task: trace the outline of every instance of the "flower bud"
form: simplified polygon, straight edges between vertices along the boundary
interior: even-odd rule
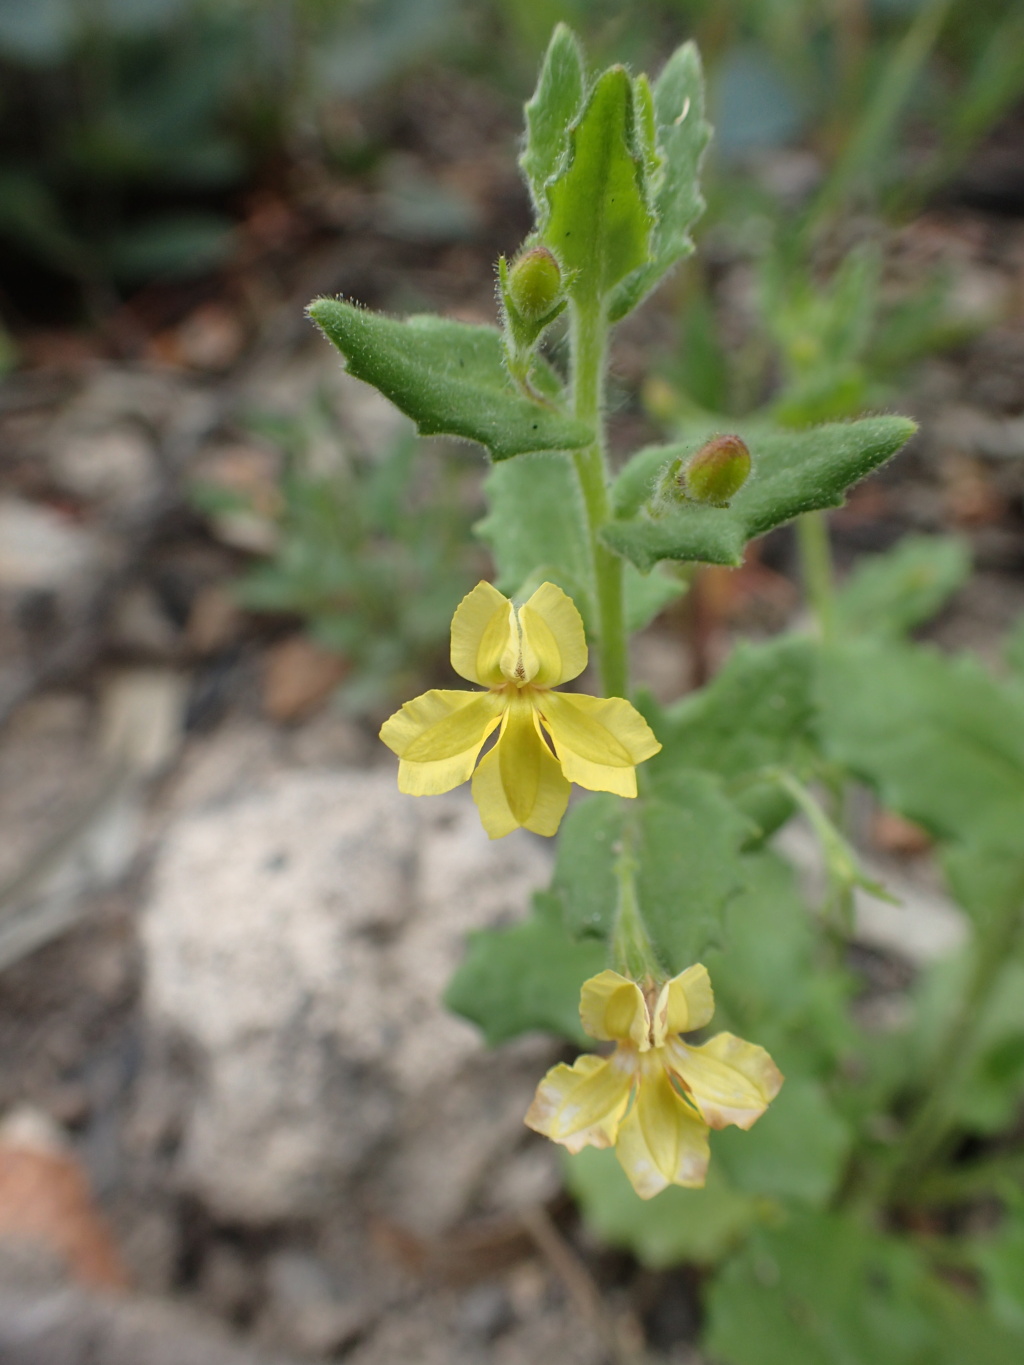
[[[736,435],[728,434],[714,437],[692,456],[685,469],[679,474],[679,484],[686,496],[694,501],[717,507],[726,507],[748,478],[751,470],[751,458],[747,445]]]
[[[555,257],[547,248],[539,246],[527,251],[514,262],[509,273],[508,286],[512,302],[523,318],[531,322],[536,322],[550,312],[558,302],[562,291],[561,271]]]

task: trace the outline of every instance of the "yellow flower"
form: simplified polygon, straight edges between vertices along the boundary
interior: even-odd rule
[[[545,1075],[525,1119],[527,1125],[575,1153],[588,1145],[602,1148],[614,1145],[618,1159],[640,1198],[651,1198],[670,1184],[703,1187],[709,1159],[708,1129],[733,1124],[746,1130],[757,1120],[780,1089],[783,1078],[766,1051],[729,1033],[720,1033],[701,1046],[688,1045],[679,1035],[707,1025],[715,1008],[707,969],[698,963],[665,984],[650,1007],[654,989],[646,996],[635,982],[609,969],[583,983],[579,1013],[585,1031],[598,1040],[614,1040],[618,1046],[608,1058],[583,1054],[573,1066],[557,1065]]]
[[[581,674],[588,658],[582,621],[573,601],[557,586],[546,582],[518,609],[489,583],[481,582],[460,602],[451,625],[451,661],[456,673],[488,691],[432,690],[405,704],[381,729],[380,737],[399,757],[399,789],[411,795],[441,794],[472,778],[472,790],[485,830],[491,838],[502,837],[521,825],[541,835],[554,835],[566,808],[571,781],[593,790],[636,797],[635,765],[657,753],[661,746],[642,717],[627,700],[556,692],[551,689]],[[486,739],[500,726],[498,740],[477,766],[477,759]]]

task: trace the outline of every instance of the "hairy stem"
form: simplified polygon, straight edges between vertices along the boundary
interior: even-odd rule
[[[827,524],[824,513],[812,510],[797,519],[797,532],[802,578],[807,596],[815,615],[822,641],[827,644],[836,639],[836,619],[832,557]]]
[[[606,354],[607,324],[599,308],[585,309],[577,306],[573,310],[572,345],[572,383],[574,416],[594,428],[597,438],[593,444],[575,452],[573,458],[586,509],[594,577],[594,597],[597,610],[602,684],[605,695],[626,697],[628,690],[628,661],[623,602],[622,561],[601,543],[598,532],[609,519],[608,476],[604,446],[603,393]]]
[[[638,901],[636,886],[637,859],[634,846],[636,837],[633,820],[626,819],[621,846],[614,865],[617,888],[616,916],[611,941],[611,960],[616,970],[638,981],[648,978],[656,979],[661,975],[658,960],[647,930]]]

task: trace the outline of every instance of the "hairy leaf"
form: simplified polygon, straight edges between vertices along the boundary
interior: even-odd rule
[[[907,536],[887,553],[869,557],[860,562],[835,599],[838,621],[843,634],[863,634],[883,638],[898,638],[935,616],[945,603],[969,578],[971,566],[969,547],[961,537]]]
[[[816,654],[811,640],[783,636],[764,645],[740,644],[709,685],[649,719],[664,747],[647,766],[648,777],[657,785],[662,775],[680,766],[707,769],[731,780],[734,803],[757,824],[763,835],[771,833],[790,815],[792,804],[775,782],[748,780],[761,769],[780,766],[801,770],[816,753],[814,685]]]
[[[912,436],[917,427],[909,419],[891,416],[830,425],[798,432],[758,427],[737,430],[750,447],[754,472],[726,509],[689,503],[654,517],[641,510],[660,471],[673,459],[693,453],[704,439],[640,451],[629,463],[614,484],[613,497],[620,519],[609,523],[601,533],[607,545],[646,571],[662,558],[739,565],[747,542],[807,511],[842,505],[846,489],[886,461]]]
[[[596,793],[582,799],[572,806],[562,824],[552,889],[561,899],[567,929],[575,936],[592,935],[607,937],[613,925],[616,905],[616,883],[614,865],[621,839],[624,813],[622,799],[607,793]]]
[[[543,231],[544,239],[569,274],[568,291],[583,308],[599,305],[623,278],[647,262],[654,217],[645,192],[645,171],[642,152],[636,145],[634,92],[628,73],[621,67],[612,67],[597,80],[583,112],[571,130],[568,164],[546,189],[551,212]]]
[[[839,971],[823,973],[816,969],[816,929],[799,890],[793,868],[773,851],[763,850],[741,858],[744,886],[728,906],[723,944],[702,954],[714,985],[716,1005],[715,1027],[727,1028],[768,1048],[786,1074],[818,1074],[828,1071],[851,1045],[851,1029],[845,1007],[854,982]]]
[[[501,336],[497,329],[425,315],[399,321],[336,299],[321,298],[309,306],[309,314],[346,359],[349,372],[377,388],[416,423],[421,435],[455,435],[484,444],[496,461],[530,452],[581,447],[594,439],[590,428],[553,408],[523,397],[513,387],[504,366]],[[552,371],[535,374],[536,387],[549,393],[558,388]]]
[[[581,1206],[585,1219],[605,1243],[631,1251],[642,1263],[657,1270],[682,1263],[713,1265],[741,1241],[760,1214],[757,1200],[730,1187],[713,1157],[705,1189],[686,1189],[672,1185],[655,1198],[645,1202],[635,1193],[613,1152],[589,1148],[564,1160],[567,1186]]]
[[[705,210],[699,187],[699,170],[712,131],[704,116],[704,90],[700,56],[695,44],[690,41],[677,49],[664,67],[654,87],[654,110],[661,182],[655,194],[656,221],[651,242],[651,258],[616,287],[608,313],[614,322],[635,308],[672,267],[694,250],[688,231]]]
[[[921,824],[938,837],[991,846],[1018,847],[1024,825],[1024,698],[1018,689],[996,681],[970,656],[948,657],[928,648],[861,641],[823,651],[818,694],[822,740],[827,754],[876,788],[884,804]]]
[[[749,1132],[730,1127],[715,1137],[713,1160],[721,1164],[733,1187],[748,1194],[781,1199],[814,1208],[825,1208],[842,1176],[853,1138],[848,1126],[838,1114],[819,1082],[804,1076],[789,1074],[785,1053],[773,1049],[772,1056],[787,1078],[780,1093]]]
[[[488,515],[476,525],[477,534],[490,546],[497,568],[496,586],[505,594],[518,593],[547,579],[555,583],[573,598],[587,623],[594,612],[587,593],[590,555],[586,516],[579,484],[570,458],[560,453],[534,455],[496,465],[488,474],[484,487],[489,507]]]
[[[645,798],[637,814],[639,831],[638,862],[638,895],[644,919],[658,952],[670,972],[679,972],[698,960],[708,947],[722,940],[723,917],[729,902],[742,887],[743,873],[738,854],[749,835],[749,823],[723,794],[717,780],[704,772],[676,772],[670,782],[662,783],[657,797]]]
[[[450,982],[444,998],[448,1008],[479,1025],[489,1046],[532,1030],[545,1030],[586,1045],[589,1041],[579,1023],[579,1001],[581,984],[607,966],[605,944],[592,939],[573,940],[564,926],[560,900],[546,893],[535,893],[531,918],[510,928],[478,931],[469,936],[466,957]]]
[[[559,23],[554,30],[544,59],[535,93],[525,107],[527,131],[525,146],[519,161],[531,194],[539,226],[543,229],[549,210],[545,187],[560,169],[568,151],[570,126],[577,117],[585,93],[585,75],[582,55],[577,38],[565,24]]]
[[[625,837],[631,838],[637,863],[637,891],[640,908],[658,954],[668,970],[675,973],[694,963],[710,945],[720,941],[727,906],[743,885],[744,869],[737,855],[749,832],[748,822],[724,796],[719,782],[712,775],[692,771],[675,771],[660,784],[655,793],[628,802],[602,793],[590,796],[574,807],[564,824],[552,889],[563,903],[567,928],[574,934],[608,936],[613,929],[617,898],[615,862]]]
[[[589,598],[590,552],[586,516],[578,480],[570,458],[561,453],[548,453],[503,462],[495,466],[484,482],[490,513],[476,525],[477,534],[490,546],[498,571],[496,583],[502,592],[527,597],[539,583],[550,579],[573,598],[590,630],[593,624],[593,605]],[[627,563],[624,575],[626,625],[630,632],[642,629],[668,604],[687,589],[684,581],[655,573],[645,575]]]
[[[722,1365],[876,1365],[963,1365],[1008,1365],[1018,1358],[1022,1341],[987,1318],[974,1300],[934,1278],[911,1245],[838,1214],[807,1214],[774,1228],[757,1228],[745,1249],[719,1272],[708,1297],[709,1322],[704,1347]]]

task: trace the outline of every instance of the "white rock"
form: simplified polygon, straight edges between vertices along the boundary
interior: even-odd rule
[[[151,443],[137,426],[122,425],[103,430],[74,432],[60,441],[51,458],[52,469],[63,486],[80,497],[105,504],[117,511],[130,511],[142,505],[157,491],[158,472]]]
[[[14,497],[0,498],[0,589],[18,592],[57,590],[68,586],[79,587],[92,581],[103,559],[102,542],[91,531],[78,525],[48,506]]]
[[[398,794],[391,770],[384,772],[276,771],[213,805],[192,806],[176,817],[163,844],[143,920],[147,1011],[156,1029],[184,1040],[196,1057],[199,1080],[193,1111],[186,1118],[179,1172],[184,1183],[220,1215],[254,1221],[321,1212],[325,1196],[357,1180],[360,1191],[398,1189],[411,1198],[419,1170],[432,1187],[423,1191],[422,1227],[440,1225],[460,1215],[490,1160],[521,1137],[521,1115],[545,1059],[519,1050],[487,1055],[474,1028],[444,1012],[440,996],[462,953],[466,931],[523,914],[530,890],[545,883],[550,872],[549,850],[526,834],[490,843],[466,794],[418,801]],[[420,1161],[426,1138],[438,1160]]]

